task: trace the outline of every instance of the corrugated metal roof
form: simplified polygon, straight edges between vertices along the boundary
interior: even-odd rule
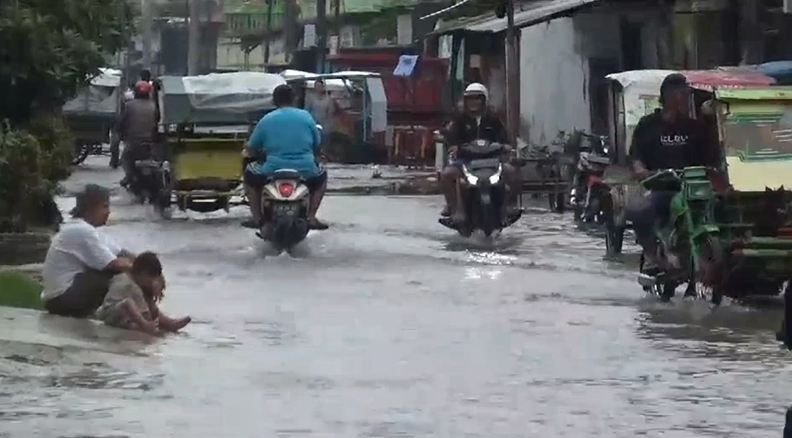
[[[520,10],[515,11],[514,21],[516,27],[525,27],[549,20],[558,15],[598,2],[600,0],[537,0],[524,3],[520,6]],[[436,28],[434,34],[440,34],[460,30],[472,32],[497,33],[507,30],[507,18],[496,18],[493,13],[475,17],[462,19],[440,24]]]

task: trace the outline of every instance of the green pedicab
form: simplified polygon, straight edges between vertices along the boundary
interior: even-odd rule
[[[782,87],[714,90],[714,106],[723,158],[721,169],[691,167],[678,171],[670,170],[659,172],[641,183],[646,189],[675,187],[679,190],[672,200],[670,218],[657,228],[660,256],[667,266],[665,272],[646,273],[642,264],[639,282],[645,289],[665,299],[672,298],[678,285],[687,284],[687,295],[708,296],[714,304],[719,304],[724,296],[739,300],[755,296],[778,296],[792,277],[792,196],[784,188],[792,186],[792,88]]]

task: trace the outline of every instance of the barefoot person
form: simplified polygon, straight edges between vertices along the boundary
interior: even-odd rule
[[[154,335],[161,331],[176,332],[190,323],[191,318],[172,319],[161,312],[158,308],[158,304],[164,296],[165,283],[161,263],[156,255],[150,252],[146,252],[137,256],[129,273],[115,276],[111,282],[110,289],[102,305],[96,312],[96,317],[108,325],[121,328],[141,331]]]
[[[113,276],[131,269],[133,255],[113,242],[98,229],[107,223],[109,215],[109,190],[91,183],[76,198],[76,208],[71,212],[76,221],[62,227],[61,231],[54,237],[45,259],[43,270],[44,287],[41,296],[45,309],[50,313],[65,316],[84,318],[90,317],[103,302]]]

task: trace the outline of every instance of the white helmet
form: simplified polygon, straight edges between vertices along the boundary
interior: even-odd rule
[[[464,97],[475,96],[482,96],[486,100],[488,100],[488,92],[487,87],[480,83],[470,83],[466,88],[464,92]]]

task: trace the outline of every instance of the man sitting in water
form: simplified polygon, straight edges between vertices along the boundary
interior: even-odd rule
[[[320,133],[313,118],[307,111],[293,107],[294,96],[292,88],[287,85],[279,85],[273,92],[273,101],[277,109],[266,115],[260,120],[250,138],[244,152],[246,156],[257,160],[248,165],[244,174],[245,185],[253,219],[244,223],[245,227],[258,228],[262,224],[261,209],[261,189],[275,172],[282,169],[293,169],[299,172],[310,192],[310,203],[307,215],[311,229],[322,230],[329,228],[315,217],[325,193],[327,182],[327,173],[320,169],[317,162],[322,141]]]
[[[137,256],[129,273],[115,276],[110,285],[110,289],[102,305],[96,312],[97,318],[103,321],[108,325],[121,328],[141,331],[154,335],[158,334],[160,330],[174,332],[179,330],[191,322],[191,318],[172,319],[161,312],[157,305],[164,296],[165,282],[161,263],[155,253],[147,252]]]
[[[98,229],[107,223],[109,215],[109,190],[92,184],[86,186],[83,192],[79,193],[76,198],[76,206],[72,212],[75,222],[65,225],[52,241],[44,262],[43,271],[44,288],[41,295],[44,306],[49,313],[65,316],[83,318],[91,316],[102,303],[108,291],[110,282],[114,275],[129,271],[132,267],[133,255],[113,242]]]

